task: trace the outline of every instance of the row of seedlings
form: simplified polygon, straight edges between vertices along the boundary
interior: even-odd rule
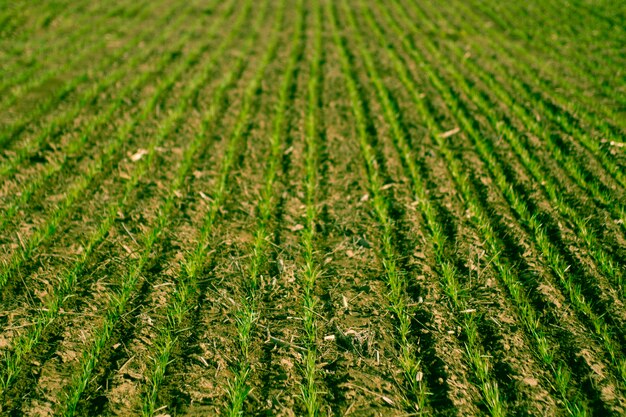
[[[331,23],[334,43],[339,53],[341,68],[349,95],[352,111],[354,115],[361,153],[364,163],[373,209],[382,233],[382,240],[379,255],[383,263],[387,284],[389,288],[388,299],[391,309],[397,321],[396,325],[398,334],[399,355],[398,360],[404,375],[402,386],[405,397],[405,406],[413,412],[424,410],[427,405],[427,391],[421,368],[421,361],[417,355],[418,347],[412,334],[411,323],[414,309],[406,291],[407,286],[406,275],[400,270],[394,244],[394,224],[389,212],[389,204],[383,192],[384,186],[378,166],[375,161],[375,150],[372,146],[363,100],[354,73],[345,39],[339,34],[336,12],[329,1],[326,5],[326,14]]]
[[[293,36],[291,50],[280,87],[279,98],[274,117],[273,128],[270,140],[270,156],[264,175],[264,182],[258,206],[257,223],[255,231],[251,262],[243,286],[243,296],[238,301],[238,308],[235,313],[237,328],[239,356],[235,358],[233,375],[228,382],[228,395],[229,401],[224,411],[225,414],[233,417],[242,415],[245,402],[250,391],[248,382],[252,369],[252,362],[250,353],[252,340],[256,332],[256,323],[259,318],[259,290],[262,277],[262,270],[267,260],[266,253],[267,240],[270,235],[269,227],[273,206],[273,187],[283,150],[284,137],[288,129],[287,111],[289,106],[290,92],[303,45],[302,37],[304,30],[304,2],[300,0],[296,8],[298,16],[295,23],[296,27]],[[263,64],[267,67],[276,57],[279,34],[283,29],[283,24],[275,26],[274,43],[273,48],[268,51]],[[260,87],[260,78],[250,87],[256,92]],[[245,119],[239,118],[242,126],[250,122]],[[283,17],[285,12],[283,5],[278,13]],[[248,100],[248,107],[253,106],[253,100]]]
[[[318,350],[317,316],[318,302],[315,292],[317,279],[322,273],[316,259],[314,248],[316,223],[318,216],[316,189],[318,185],[320,129],[321,111],[322,105],[321,90],[324,55],[322,10],[318,1],[314,7],[314,26],[313,56],[310,68],[310,73],[307,85],[307,106],[305,120],[306,157],[305,176],[305,206],[306,214],[304,227],[301,237],[301,243],[304,260],[304,264],[300,273],[301,278],[304,340],[305,352],[302,359],[302,382],[301,393],[306,412],[308,417],[316,417],[320,415],[320,394],[317,384]]]

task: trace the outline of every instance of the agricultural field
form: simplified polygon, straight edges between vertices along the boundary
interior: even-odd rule
[[[0,415],[5,416],[593,416],[626,416],[626,2],[603,0],[261,0],[0,1]]]

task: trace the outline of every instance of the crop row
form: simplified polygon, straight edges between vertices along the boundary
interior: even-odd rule
[[[318,1],[314,7],[314,50],[307,87],[306,133],[306,169],[305,173],[306,193],[306,219],[301,239],[304,262],[301,273],[304,343],[307,352],[303,355],[302,372],[303,378],[301,392],[308,417],[317,417],[320,413],[320,394],[317,381],[318,377],[317,369],[319,360],[318,355],[318,301],[315,295],[315,289],[318,278],[322,272],[315,256],[315,243],[316,221],[319,215],[317,207],[317,195],[319,164],[319,143],[321,139],[320,124],[322,102],[321,89],[324,55],[322,29],[322,10]]]

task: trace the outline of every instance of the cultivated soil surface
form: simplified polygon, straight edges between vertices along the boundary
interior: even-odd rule
[[[76,1],[0,2],[0,246],[0,414],[8,416],[479,416],[626,415],[626,26],[626,7],[613,1],[377,0]]]

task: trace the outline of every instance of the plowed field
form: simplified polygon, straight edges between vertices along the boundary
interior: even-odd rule
[[[479,416],[626,416],[626,2],[602,0],[449,0],[219,0],[0,1],[0,414],[10,416]]]

